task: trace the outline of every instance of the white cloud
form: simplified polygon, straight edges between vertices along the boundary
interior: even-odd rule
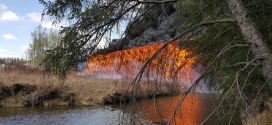
[[[27,45],[25,45],[21,47],[20,53],[25,53],[29,48],[29,46]]]
[[[7,10],[9,8],[4,4],[0,4],[0,10]]]
[[[59,30],[61,28],[61,24],[56,25],[51,22],[42,22],[41,25],[42,27],[48,29]]]
[[[20,19],[21,18],[17,16],[14,12],[10,11],[7,11],[3,12],[0,16],[0,21],[11,22],[18,22]]]
[[[0,53],[4,53],[8,51],[7,50],[0,48]]]
[[[16,38],[13,34],[7,33],[8,34],[3,34],[2,37],[6,40],[16,40]]]
[[[21,25],[20,27],[21,29],[26,30],[28,28],[24,25]]]
[[[37,22],[37,23],[41,22],[41,14],[36,12],[30,12],[32,13],[28,13],[27,16],[30,20],[32,22]]]
[[[20,56],[15,56],[17,55],[11,53],[8,51],[4,49],[0,48],[0,57],[18,57]]]

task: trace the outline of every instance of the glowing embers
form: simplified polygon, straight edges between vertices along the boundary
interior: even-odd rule
[[[112,79],[121,78],[134,78],[138,74],[142,67],[155,52],[162,47],[162,44],[158,44],[156,45],[150,45],[142,47],[119,51],[114,52],[106,54],[102,54],[90,56],[88,60],[88,64],[87,73],[91,75],[96,78],[114,78]],[[144,73],[143,78],[151,80],[157,79],[164,80],[168,81],[177,78],[176,80],[182,80],[182,82],[191,82],[191,75],[195,74],[192,68],[192,63],[194,62],[194,58],[189,60],[185,57],[191,53],[185,49],[180,49],[174,44],[170,44],[167,48],[162,51],[154,60],[152,60],[150,64]]]

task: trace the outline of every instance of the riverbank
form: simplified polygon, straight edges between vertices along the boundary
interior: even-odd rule
[[[101,105],[105,104],[118,103],[121,99],[125,101],[129,100],[132,96],[132,92],[130,88],[125,95],[122,94],[127,90],[132,80],[95,79],[90,79],[75,75],[76,74],[70,74],[64,82],[59,81],[55,76],[46,74],[40,71],[34,70],[17,70],[14,69],[10,70],[0,70],[0,107],[20,107],[47,106],[64,105],[87,106]],[[145,98],[150,97],[154,95],[161,96],[169,95],[178,93],[178,90],[172,87],[164,85],[149,84],[146,82],[142,82],[139,86],[136,96],[137,99]]]

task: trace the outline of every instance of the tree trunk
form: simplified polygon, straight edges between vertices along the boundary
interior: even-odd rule
[[[255,25],[252,21],[248,16],[247,10],[243,5],[242,1],[240,0],[226,0],[233,17],[237,22],[241,30],[241,32],[244,38],[248,43],[252,45],[252,47],[251,51],[257,59],[258,58],[260,57],[263,58],[262,63],[262,72],[264,77],[266,81],[268,81],[272,80],[272,53],[265,40],[263,39],[261,34],[257,29]]]

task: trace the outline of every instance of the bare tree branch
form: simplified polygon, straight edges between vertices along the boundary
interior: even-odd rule
[[[133,0],[131,1],[135,1],[139,3],[146,4],[157,4],[170,3],[178,2],[178,0],[160,0],[162,1],[158,0]]]

